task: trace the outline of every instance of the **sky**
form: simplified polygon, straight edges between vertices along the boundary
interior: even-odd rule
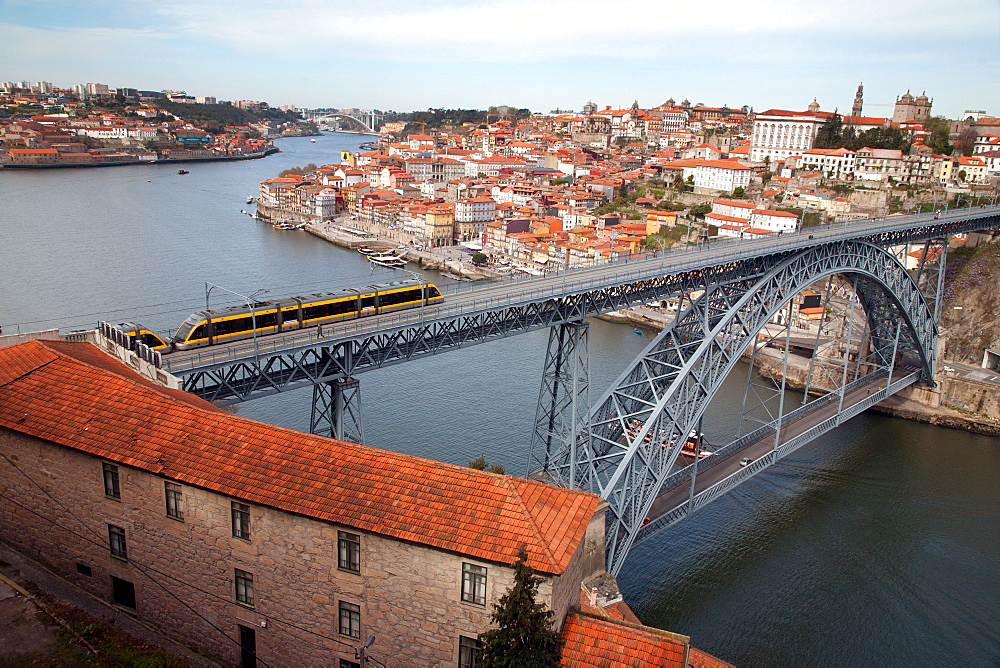
[[[358,108],[403,111],[433,108],[480,108],[503,104],[535,111],[580,110],[588,100],[602,108],[653,107],[671,98],[714,106],[804,110],[815,97],[823,110],[849,112],[859,83],[864,83],[865,116],[891,116],[893,101],[908,90],[933,97],[933,114],[954,118],[971,109],[1000,117],[1000,0],[840,0],[834,3],[792,0],[715,0],[707,3],[671,0],[295,0],[0,0],[0,81],[49,81],[61,87],[90,82],[149,90],[169,89],[226,100],[263,100],[274,106]]]

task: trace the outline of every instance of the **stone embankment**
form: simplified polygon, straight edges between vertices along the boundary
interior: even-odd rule
[[[898,417],[994,436],[1000,436],[1000,385],[977,380],[957,377],[947,370],[952,368],[946,363],[940,363],[935,388],[922,384],[913,385],[874,406],[871,410]],[[668,326],[675,316],[674,312],[644,307],[637,307],[632,309],[616,311],[599,318],[652,331],[659,331]],[[809,367],[809,359],[790,354],[785,382],[788,389],[804,389]],[[780,378],[783,362],[781,353],[775,349],[765,348],[757,353],[756,364],[759,369]],[[749,362],[749,355],[745,353],[744,359]]]
[[[393,239],[388,239],[374,234],[366,237],[353,234],[344,230],[343,227],[351,227],[351,221],[345,219],[329,221],[303,221],[308,223],[304,229],[310,233],[342,247],[356,249],[364,246],[380,251],[391,252],[424,269],[438,271],[448,276],[461,279],[473,280],[494,277],[496,273],[486,268],[473,265],[464,254],[456,248],[433,249],[417,248]]]

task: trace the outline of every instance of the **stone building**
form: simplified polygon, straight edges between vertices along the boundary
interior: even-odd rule
[[[356,665],[355,650],[374,635],[369,653],[385,665],[470,665],[476,635],[488,628],[492,605],[511,585],[517,550],[525,545],[529,563],[543,578],[538,598],[555,612],[559,625],[579,605],[582,580],[603,568],[603,509],[597,496],[305,434],[233,416],[193,396],[151,383],[89,343],[35,340],[0,350],[0,539],[41,562],[72,583],[125,610],[200,653],[228,665],[254,665],[254,656],[269,665]]]
[[[905,94],[896,100],[892,120],[894,122],[907,122],[914,121],[922,123],[930,117],[930,113],[933,102],[923,93],[916,97],[912,96],[908,90]]]

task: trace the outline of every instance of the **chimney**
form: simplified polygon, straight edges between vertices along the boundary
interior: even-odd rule
[[[589,604],[595,608],[597,604],[597,599],[598,591],[597,587],[592,587],[589,592]]]

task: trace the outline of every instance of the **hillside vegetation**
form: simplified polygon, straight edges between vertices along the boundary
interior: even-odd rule
[[[950,252],[945,281],[942,323],[947,338],[944,358],[976,365],[981,365],[985,348],[1000,348],[1000,252],[1000,243],[992,243],[978,248],[962,249]]]

